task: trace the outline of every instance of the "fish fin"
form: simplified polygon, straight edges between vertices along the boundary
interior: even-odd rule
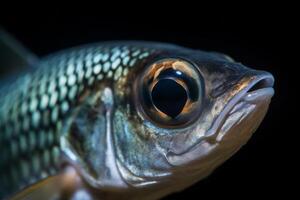
[[[38,200],[42,199],[47,200],[70,199],[76,191],[82,187],[83,187],[82,184],[81,180],[76,172],[73,168],[67,168],[63,173],[50,177],[31,186],[18,193],[10,199],[13,200]]]
[[[0,78],[5,77],[11,76],[11,75],[16,73],[17,72],[26,70],[29,67],[33,66],[38,60],[38,58],[28,50],[2,28],[0,26]]]

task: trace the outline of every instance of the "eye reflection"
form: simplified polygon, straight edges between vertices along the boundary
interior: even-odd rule
[[[184,88],[173,80],[169,79],[164,79],[157,82],[157,83],[152,90],[152,94],[151,92],[153,104],[162,112],[167,115],[173,118],[174,118],[180,114],[184,107],[187,101],[187,94]]]
[[[145,117],[154,123],[166,127],[180,127],[192,122],[199,116],[201,106],[203,89],[202,78],[198,70],[190,63],[180,59],[171,58],[157,61],[148,67],[137,83],[138,91],[138,97],[137,102],[140,102],[140,106],[138,107]]]

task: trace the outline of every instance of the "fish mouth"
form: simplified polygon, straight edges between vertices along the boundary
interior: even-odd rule
[[[213,130],[214,133],[217,133],[216,137],[216,141],[219,142],[222,140],[223,136],[227,134],[231,128],[246,120],[250,114],[254,114],[258,115],[255,120],[252,121],[253,125],[258,126],[265,115],[269,106],[272,96],[273,98],[274,92],[273,86],[274,84],[274,77],[269,72],[254,71],[254,75],[252,74],[241,81],[241,85],[246,84],[248,85],[243,88],[233,97],[231,99],[223,110],[220,115],[215,122]]]
[[[240,148],[244,144],[245,144],[254,132],[264,117],[268,109],[269,104],[274,93],[273,84],[274,86],[274,77],[269,72],[251,70],[251,71],[242,77],[236,87],[232,89],[232,93],[225,98],[222,98],[222,103],[226,105],[215,120],[213,124],[204,136],[200,140],[200,141],[186,151],[180,154],[169,153],[167,156],[168,162],[174,166],[187,165],[191,166],[191,163],[205,162],[210,158],[214,157],[220,159],[214,162],[214,166],[216,166],[224,161]],[[198,170],[198,164],[194,165]]]

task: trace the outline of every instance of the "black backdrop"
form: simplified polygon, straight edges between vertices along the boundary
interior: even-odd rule
[[[284,46],[289,35],[284,19],[280,17],[263,15],[267,18],[258,17],[254,18],[239,19],[241,13],[229,18],[224,18],[226,13],[213,17],[209,15],[204,17],[197,14],[189,15],[183,12],[177,12],[171,15],[157,12],[146,18],[142,13],[131,16],[124,14],[109,13],[83,15],[78,12],[64,14],[60,9],[53,12],[23,12],[19,15],[13,14],[5,15],[0,23],[3,27],[39,56],[43,56],[60,49],[91,42],[110,40],[146,40],[168,42],[199,49],[223,52],[246,65],[253,68],[267,70],[275,76],[276,82],[275,88],[276,94],[271,104],[270,110],[265,119],[249,143],[244,147],[233,157],[215,171],[211,176],[182,192],[168,196],[164,199],[180,199],[191,198],[195,199],[210,198],[225,198],[238,199],[248,197],[259,198],[263,196],[278,195],[283,193],[283,185],[288,184],[281,179],[286,176],[283,167],[286,155],[283,151],[282,130],[283,123],[286,119],[282,117],[284,111],[281,107],[287,104],[289,89],[287,79],[289,70],[283,55],[287,51]],[[287,31],[282,34],[283,29]]]

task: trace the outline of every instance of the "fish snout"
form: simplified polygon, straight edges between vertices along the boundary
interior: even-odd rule
[[[272,97],[274,94],[274,88],[273,90],[274,82],[274,78],[272,74],[268,72],[263,71],[259,71],[253,70],[248,76],[250,77],[250,81],[248,85],[245,89],[246,93],[249,94],[259,93],[263,95],[266,95]]]
[[[229,102],[227,106],[226,106],[222,115],[223,121],[219,126],[219,130],[216,137],[216,141],[222,143],[226,143],[226,141],[230,141],[231,144],[235,144],[238,146],[245,144],[255,131],[259,125],[262,121],[267,112],[269,105],[274,94],[274,90],[273,87],[274,83],[274,79],[273,75],[268,72],[262,71],[252,70],[244,76],[241,80],[237,86],[242,88],[238,92]]]

